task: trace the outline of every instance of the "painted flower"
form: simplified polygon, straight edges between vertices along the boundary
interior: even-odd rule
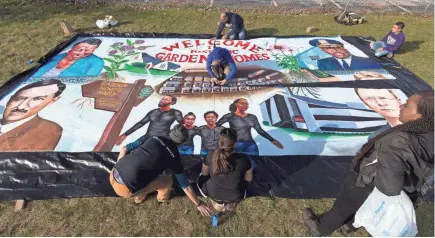
[[[124,45],[119,49],[124,52],[127,51],[133,50],[136,48],[134,46],[128,45]]]
[[[142,44],[146,41],[142,40],[137,40],[136,39],[135,44]]]
[[[139,50],[145,50],[149,47],[147,46],[140,46],[136,48]]]
[[[117,53],[117,50],[113,50],[109,52],[109,55],[113,55]]]

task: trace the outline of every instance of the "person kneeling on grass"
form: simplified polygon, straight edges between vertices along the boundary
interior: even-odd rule
[[[237,72],[237,67],[233,59],[229,50],[219,47],[215,47],[212,52],[208,55],[206,63],[206,68],[209,74],[212,78],[213,83],[217,85],[224,85],[228,83],[232,83]]]
[[[370,48],[374,51],[376,56],[378,57],[386,55],[389,58],[393,57],[394,52],[398,50],[400,47],[405,41],[405,36],[403,32],[402,31],[405,26],[406,25],[402,22],[397,22],[393,27],[391,31],[382,39],[382,41],[375,42],[371,42],[370,44]]]
[[[316,237],[329,235],[341,226],[342,232],[346,235],[357,229],[352,226],[355,214],[363,204],[375,187],[382,193],[388,196],[399,196],[402,190],[407,194],[416,208],[422,202],[422,197],[433,184],[434,167],[434,92],[430,90],[414,94],[401,107],[399,119],[403,124],[391,128],[370,139],[354,157],[354,169],[345,180],[332,208],[321,216],[317,216],[310,208],[306,208],[303,213],[303,218],[312,235]]]
[[[221,132],[218,139],[218,147],[216,151],[210,151],[203,162],[202,169],[202,173],[199,178],[197,184],[201,194],[205,197],[209,197],[214,207],[218,212],[233,211],[238,203],[246,197],[246,189],[248,184],[253,178],[253,169],[249,158],[246,154],[234,153],[237,143],[237,135],[235,131],[226,127]]]
[[[187,140],[188,136],[187,129],[180,125],[176,125],[170,132],[170,139],[158,136],[144,136],[134,142],[129,144],[123,148],[113,169],[110,174],[110,182],[114,190],[119,196],[127,198],[133,196],[136,203],[140,203],[144,201],[147,195],[152,192],[157,191],[157,201],[163,202],[169,199],[173,181],[171,176],[161,175],[164,170],[171,169],[175,175],[181,187],[192,202],[203,216],[210,216],[210,210],[207,206],[203,205],[194,192],[188,181],[183,173],[183,167],[177,146],[182,144]]]

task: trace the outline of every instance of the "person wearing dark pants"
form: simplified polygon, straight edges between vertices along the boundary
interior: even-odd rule
[[[241,40],[245,39],[246,33],[246,31],[244,25],[244,21],[242,17],[238,14],[236,13],[226,12],[221,14],[219,23],[215,38],[218,39],[221,37],[223,29],[227,26],[230,30],[227,34],[223,35],[222,38],[224,40],[228,39],[233,40]]]
[[[335,202],[332,208],[321,216],[317,216],[310,208],[306,208],[303,213],[304,222],[313,236],[328,236],[341,226],[343,233],[347,234],[355,229],[352,225],[355,214],[359,209],[376,186],[379,191],[388,196],[398,196],[403,189],[417,208],[422,197],[433,184],[434,146],[434,91],[430,90],[414,94],[401,107],[399,119],[403,124],[391,128],[370,139],[361,149],[354,158],[354,169],[344,182]]]

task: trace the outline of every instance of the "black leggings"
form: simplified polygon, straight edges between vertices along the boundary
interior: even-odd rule
[[[353,219],[355,214],[365,201],[374,188],[373,183],[364,187],[356,187],[356,180],[358,175],[354,172],[351,172],[345,180],[336,199],[332,208],[327,212],[322,215],[319,221],[319,231],[322,236],[326,236],[332,234],[335,230],[339,228],[344,224],[352,224],[354,219]]]

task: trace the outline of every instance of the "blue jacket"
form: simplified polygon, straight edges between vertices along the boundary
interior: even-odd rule
[[[104,66],[104,60],[97,56],[91,54],[91,55],[77,60],[77,61],[61,72],[60,77],[68,77],[89,76],[98,76],[101,72]],[[37,70],[31,77],[41,77],[47,72],[57,65],[68,53],[63,53],[54,57],[48,62]]]
[[[354,70],[375,69],[382,69],[382,66],[375,61],[369,58],[358,57],[353,55],[352,56],[350,70]],[[322,59],[317,62],[319,71],[320,70],[345,70],[337,59],[333,57],[329,57],[329,58]]]
[[[222,22],[220,23],[217,30],[216,34],[216,38],[219,39],[224,28],[226,24],[231,24],[231,28],[230,32],[227,33],[227,37],[229,37],[235,34],[238,34],[244,27],[244,21],[243,19],[239,14],[235,13],[226,12],[226,14],[228,17],[229,21],[224,23]]]
[[[237,72],[237,68],[235,63],[230,53],[227,49],[219,47],[217,47],[207,56],[206,68],[210,76],[214,78],[216,77],[212,71],[211,69],[211,65],[214,60],[219,60],[222,64],[226,65],[227,63],[230,67],[230,72],[226,77],[226,81],[230,82]]]

